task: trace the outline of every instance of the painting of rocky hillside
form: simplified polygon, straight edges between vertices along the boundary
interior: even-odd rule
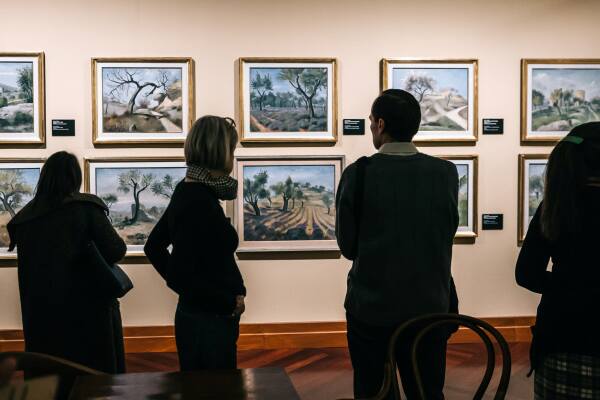
[[[29,133],[34,131],[34,101],[35,93],[33,71],[33,62],[5,62],[0,59],[0,134],[5,133]]]

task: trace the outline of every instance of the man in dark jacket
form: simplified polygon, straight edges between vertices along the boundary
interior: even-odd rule
[[[411,140],[419,128],[421,116],[419,104],[413,96],[403,90],[391,89],[385,91],[373,103],[370,118],[374,145],[378,153],[349,166],[342,175],[336,199],[337,211],[336,232],[338,244],[344,256],[354,262],[348,276],[348,286],[345,304],[348,327],[348,343],[354,371],[354,392],[356,399],[375,395],[381,387],[388,342],[395,328],[410,319],[424,314],[449,312],[451,299],[451,260],[453,239],[458,226],[458,175],[454,164],[418,152]],[[443,399],[447,330],[440,329],[425,337],[419,351],[419,364],[428,399]],[[409,399],[417,395],[409,359],[407,338],[399,338],[397,356],[403,385]]]

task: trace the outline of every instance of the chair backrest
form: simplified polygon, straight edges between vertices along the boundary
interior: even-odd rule
[[[396,373],[396,344],[399,337],[404,333],[412,328],[421,327],[416,335],[411,338],[411,360],[418,392],[421,399],[425,400],[426,398],[417,360],[419,345],[425,335],[433,329],[446,325],[456,325],[463,326],[472,330],[481,338],[485,345],[487,352],[487,364],[483,379],[473,398],[477,400],[482,399],[492,378],[495,367],[495,354],[494,347],[489,335],[493,336],[500,348],[502,356],[502,370],[497,390],[494,399],[501,400],[505,398],[509,383],[511,370],[511,358],[509,346],[503,336],[493,327],[485,321],[473,317],[457,314],[430,314],[413,319],[398,327],[390,339],[383,383],[380,391],[372,400],[382,400],[388,398],[391,391],[395,400],[402,400],[399,384]]]
[[[104,375],[104,373],[73,362],[49,355],[31,352],[0,352],[0,362],[9,358],[13,358],[16,362],[16,370],[24,372],[26,379],[44,376],[53,375],[59,376],[60,381],[56,396],[57,399],[67,399],[69,395],[76,378],[83,375]]]

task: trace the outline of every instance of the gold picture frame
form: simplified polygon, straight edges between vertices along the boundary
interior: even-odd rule
[[[440,107],[450,107],[451,102],[455,102],[455,108],[449,109],[445,115],[436,115],[422,116],[422,127],[425,123],[428,129],[420,129],[413,139],[415,143],[422,145],[474,145],[478,140],[479,135],[478,112],[478,59],[432,59],[410,58],[382,58],[380,65],[380,90],[383,91],[394,87],[393,76],[395,70],[405,69],[409,71],[420,70],[440,70],[434,74],[450,81],[450,74],[443,74],[441,70],[466,70],[466,81],[462,82],[466,86],[459,89],[451,87],[446,90],[445,101]],[[433,85],[437,80],[433,77],[421,72],[422,80],[424,90],[429,91],[433,95]],[[440,103],[444,102],[442,93],[426,100],[427,91],[415,96],[420,103],[426,101]],[[442,129],[434,129],[441,124],[440,120],[445,124]],[[463,110],[467,111],[465,118]],[[402,89],[408,88],[396,87]]]
[[[94,147],[132,147],[145,145],[150,146],[183,146],[187,133],[195,120],[195,71],[194,60],[190,57],[166,57],[120,58],[91,58],[92,97],[92,133]],[[157,87],[162,85],[163,102],[157,106],[153,110],[145,109],[142,115],[136,115],[138,121],[153,123],[154,129],[165,130],[158,132],[138,132],[136,122],[131,123],[127,132],[123,129],[116,129],[129,124],[121,119],[128,113],[122,108],[134,108],[137,94],[133,97],[133,105],[130,99],[126,106],[120,96],[118,101],[106,102],[106,111],[110,103],[114,103],[118,113],[109,117],[118,120],[113,123],[115,132],[105,132],[103,128],[105,111],[103,91],[98,85],[104,85],[102,68],[111,68],[117,70],[124,70],[127,76],[127,69],[149,70],[156,69],[157,73],[156,79],[160,82],[148,93],[152,94]],[[158,77],[161,67],[164,70],[181,68],[180,90],[177,90],[177,81],[171,82],[171,86],[167,87],[169,76]],[[179,120],[175,117],[173,122],[167,111],[161,113],[154,111],[162,106],[169,100],[167,107],[181,112],[181,127],[176,124]],[[128,84],[136,85],[136,91],[140,87],[139,83],[134,83],[134,77],[129,80],[126,76],[121,85]],[[179,93],[179,98],[171,99],[167,96],[169,91]],[[112,93],[122,96],[122,92],[129,88],[118,89]],[[177,105],[181,98],[181,111]],[[100,104],[102,110],[97,109]]]
[[[479,226],[478,221],[479,217],[478,208],[478,197],[479,163],[479,159],[478,155],[442,155],[437,157],[454,163],[457,167],[459,174],[459,226],[455,238],[460,241],[462,239],[474,239],[478,237],[478,230]],[[459,166],[467,166],[467,172],[465,184],[467,194],[467,201],[466,214],[463,218],[461,214],[461,190],[462,186],[461,177]],[[466,220],[466,224],[460,226],[460,220]]]
[[[336,58],[299,58],[243,57],[238,59],[238,125],[242,143],[310,143],[335,144],[338,139],[338,75]],[[310,114],[315,112],[312,100],[305,102],[306,106],[300,106],[303,94],[297,95],[298,100],[294,100],[295,92],[300,93],[290,82],[281,84],[289,86],[288,91],[284,93],[289,97],[285,108],[293,108],[288,113],[298,113],[294,110],[310,106],[308,131],[301,128],[294,130],[284,130],[287,126],[269,131],[269,127],[262,124],[256,117],[252,116],[251,83],[249,79],[252,73],[252,68],[259,69],[281,69],[285,67],[290,69],[307,68],[326,68],[327,84],[326,90],[327,98],[317,98],[323,102],[322,108],[326,109],[325,130],[311,130],[312,118]],[[319,89],[323,90],[323,86],[313,85],[313,91],[311,99],[319,93]],[[272,115],[275,115],[285,107],[281,106],[273,109]],[[254,132],[251,126],[255,126],[260,123],[260,129]],[[317,127],[322,126],[323,122],[315,119]],[[275,120],[280,126],[283,122]],[[273,122],[273,118],[264,116]],[[296,117],[295,124],[300,124]],[[260,105],[262,113],[262,101]]]
[[[589,94],[584,85],[594,79],[600,79],[600,59],[521,59],[521,140],[522,144],[541,145],[553,145],[562,139],[575,125],[571,124],[573,119],[589,116],[600,113],[600,93],[594,99],[598,102],[591,102],[586,99],[586,94]],[[535,89],[535,69],[543,70],[538,79],[543,80],[542,85]],[[566,116],[567,120],[560,119],[561,110],[569,114],[569,107],[576,112]],[[540,107],[534,112],[540,115],[537,122],[534,118],[533,106]],[[599,120],[596,117],[579,123]],[[559,88],[558,83],[551,80],[559,78],[561,83]],[[590,79],[589,75],[595,70],[594,77]],[[563,83],[572,86],[563,88]],[[568,102],[567,106],[560,104]]]
[[[6,225],[12,217],[12,213],[18,212],[17,207],[22,208],[30,199],[25,198],[21,193],[21,200],[19,206],[11,205],[16,208],[11,211],[4,209],[0,214],[1,223],[0,238],[2,242],[0,245],[0,267],[12,267],[16,266],[17,255],[16,250],[10,253],[7,251],[9,240],[6,230]],[[44,158],[0,158],[0,172],[6,169],[39,169],[40,173],[45,160]],[[25,182],[27,178],[23,178],[23,184],[28,186],[29,196],[33,197],[36,182]],[[6,190],[3,189],[1,196],[8,202]],[[16,166],[13,168],[9,167],[5,167],[7,164]],[[5,185],[0,179],[0,187]],[[38,178],[39,180],[39,171]]]
[[[544,165],[544,170],[550,155],[546,153],[547,154],[520,154],[518,158],[518,220],[517,239],[518,245],[522,245],[525,238],[530,220],[533,216],[529,204],[531,200],[529,197],[530,180],[525,178],[529,173],[531,164],[538,165]],[[541,184],[542,188],[538,192],[542,195],[542,199],[535,199],[539,203],[543,198],[543,188],[545,176],[542,173],[536,181],[540,181],[535,184],[537,185]]]
[[[158,182],[164,185],[166,174],[162,173],[162,178],[153,177],[145,182],[146,188],[137,194],[138,202],[130,203],[127,211],[127,198],[131,190],[121,191],[124,195],[122,201],[118,187],[120,184],[119,179],[114,170],[126,170],[121,173],[129,171],[138,170],[139,177],[135,179],[141,181],[150,173],[144,173],[143,170],[162,169],[177,169],[180,175],[173,177],[183,179],[186,169],[184,157],[111,157],[109,158],[84,158],[84,191],[100,196],[107,204],[111,212],[111,221],[119,234],[125,241],[127,245],[127,252],[124,262],[129,264],[148,263],[143,251],[143,245],[149,232],[168,204],[169,198],[165,193],[155,192],[154,183]],[[102,186],[104,191],[107,187],[106,182],[98,184],[98,169],[107,169],[106,179],[118,179],[113,184],[115,189],[103,194],[98,191],[98,187]],[[162,188],[166,191],[173,190],[178,180],[171,179],[170,184]],[[114,195],[112,205],[105,198],[109,195]],[[123,203],[120,209],[113,209],[113,204]],[[132,189],[134,197],[138,189]],[[146,199],[151,206],[143,204]],[[133,214],[130,219],[126,214]],[[144,197],[140,197],[142,192]]]
[[[31,88],[27,91],[31,90],[32,102],[31,131],[24,132],[20,131],[16,132],[4,131],[2,126],[0,126],[0,147],[42,147],[46,145],[45,96],[45,56],[44,52],[0,52],[0,64],[17,63],[31,63]],[[15,83],[11,81],[11,85],[4,85],[0,79],[0,102],[10,106],[9,96],[15,96],[18,91]],[[16,74],[17,70],[7,71],[12,75]],[[3,114],[0,106],[0,119]],[[16,111],[15,116],[22,112]],[[29,136],[24,137],[19,137],[24,134]],[[18,123],[13,120],[14,124]],[[25,125],[29,125],[28,121]]]

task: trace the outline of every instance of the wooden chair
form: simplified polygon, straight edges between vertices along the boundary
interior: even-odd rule
[[[39,353],[27,352],[0,352],[0,362],[9,358],[13,358],[16,362],[16,370],[24,372],[26,379],[52,375],[59,377],[59,385],[57,390],[56,399],[67,399],[70,393],[72,387],[77,377],[84,375],[104,375],[105,373],[87,367],[82,365],[53,356]]]
[[[477,400],[482,399],[492,378],[495,367],[495,350],[489,335],[493,336],[500,348],[502,356],[502,370],[497,390],[494,399],[501,400],[505,398],[509,383],[511,368],[511,356],[509,347],[505,339],[496,329],[486,322],[473,317],[457,314],[432,314],[413,319],[403,324],[395,331],[390,340],[387,361],[385,365],[384,381],[378,394],[369,400],[385,400],[391,393],[393,399],[398,400],[402,399],[396,372],[396,361],[395,350],[398,337],[404,332],[411,328],[422,326],[413,339],[411,346],[411,362],[419,395],[422,400],[426,399],[417,359],[419,345],[426,334],[432,330],[439,327],[452,324],[467,327],[476,333],[484,342],[487,352],[487,364],[483,379],[472,399]]]

